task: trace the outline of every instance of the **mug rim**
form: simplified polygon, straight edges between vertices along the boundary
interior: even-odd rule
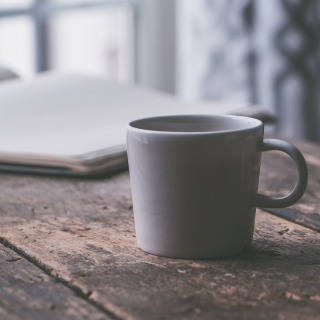
[[[204,114],[175,114],[173,115],[165,115],[149,117],[141,118],[130,121],[126,126],[127,130],[131,130],[136,132],[145,133],[150,133],[168,135],[196,135],[219,134],[225,134],[229,133],[250,131],[264,126],[263,122],[257,119],[245,116],[231,115]],[[133,126],[136,123],[156,119],[175,118],[179,117],[202,117],[229,118],[235,118],[241,120],[246,120],[250,119],[253,125],[249,126],[246,128],[237,129],[229,130],[203,131],[167,131],[155,130],[140,128]]]

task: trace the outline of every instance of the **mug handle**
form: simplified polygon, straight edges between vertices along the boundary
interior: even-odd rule
[[[269,197],[258,193],[254,194],[251,200],[252,207],[278,208],[282,208],[290,206],[297,202],[301,198],[305,191],[307,186],[308,178],[308,171],[305,159],[297,147],[287,142],[281,140],[273,139],[263,139],[262,143],[258,146],[258,151],[267,151],[276,150],[283,151],[291,157],[295,164],[297,172],[297,182],[292,192],[288,195],[284,197],[280,198]]]

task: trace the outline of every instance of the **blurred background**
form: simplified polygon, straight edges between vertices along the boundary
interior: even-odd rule
[[[319,76],[320,68],[320,1],[316,0],[35,0],[0,0],[0,65],[11,69],[24,79],[31,79],[39,72],[50,70],[61,72],[75,72],[99,75],[126,84],[136,83],[173,94],[188,100],[216,100],[257,104],[276,117],[274,130],[283,135],[316,141],[320,141],[319,117],[320,103]]]

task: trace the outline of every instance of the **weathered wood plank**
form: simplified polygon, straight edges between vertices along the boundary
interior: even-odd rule
[[[20,176],[2,175],[0,181],[1,190],[0,199],[1,208],[0,233],[1,241],[10,246],[70,287],[78,290],[96,304],[123,319],[302,319],[319,319],[320,303],[320,233],[310,230],[260,211],[257,217],[257,225],[252,248],[243,254],[227,259],[200,261],[177,260],[158,257],[147,254],[137,248],[134,232],[132,207],[128,174],[124,173],[108,180],[96,181],[87,181]]]
[[[307,162],[309,173],[309,180],[307,189],[305,194],[299,202],[289,208],[279,209],[264,209],[269,212],[286,219],[320,232],[320,146],[314,143],[301,141],[291,141],[285,137],[284,140],[291,142],[297,146],[301,150],[305,157]],[[292,161],[286,154],[275,151],[273,152],[264,152],[262,158],[262,163],[259,187],[260,192],[273,196],[286,196],[293,188],[296,181],[296,171]]]
[[[111,319],[105,315],[87,302],[75,296],[72,291],[46,274],[31,263],[11,250],[0,244],[0,319],[12,320],[21,319],[30,319],[34,320],[51,319]]]

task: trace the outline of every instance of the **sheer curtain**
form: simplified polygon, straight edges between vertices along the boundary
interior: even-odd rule
[[[214,99],[256,103],[277,116],[277,131],[282,134],[316,141],[320,141],[320,80],[320,53],[319,49],[320,29],[320,0],[203,0],[191,1],[177,0],[177,91],[183,97],[190,99]]]

